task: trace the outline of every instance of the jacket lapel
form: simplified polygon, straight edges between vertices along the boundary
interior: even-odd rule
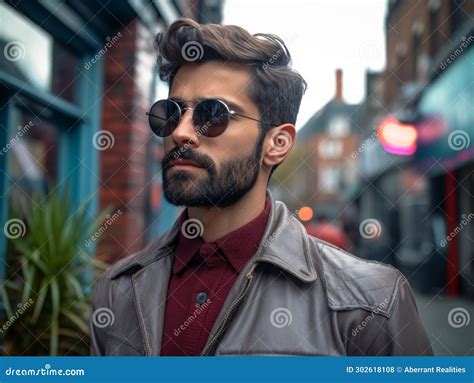
[[[297,218],[297,211],[291,213],[284,203],[272,199],[272,206],[267,226],[262,238],[259,249],[255,257],[255,261],[270,263],[288,272],[304,282],[314,282],[317,278],[317,273],[312,259],[308,236],[305,229]]]
[[[247,274],[253,267],[255,263],[261,262],[270,263],[288,272],[304,282],[309,283],[316,281],[317,277],[317,273],[313,264],[309,248],[308,237],[302,224],[297,220],[296,216],[297,212],[291,213],[284,204],[271,198],[272,204],[267,224],[258,249],[254,256],[240,273],[228,294],[212,328],[204,348],[206,350],[212,340],[217,333],[229,310],[235,302],[241,290]]]
[[[140,330],[144,343],[146,355],[159,355],[160,353],[168,287],[173,261],[173,257],[166,255],[137,272],[132,277],[132,282],[135,305],[139,322]]]
[[[135,306],[139,323],[140,330],[144,345],[146,355],[160,355],[165,313],[169,282],[172,273],[172,269],[176,244],[179,234],[179,224],[181,220],[181,215],[176,221],[172,228],[162,237],[158,241],[157,245],[152,244],[143,251],[143,253],[135,260],[142,268],[132,275],[132,282]]]

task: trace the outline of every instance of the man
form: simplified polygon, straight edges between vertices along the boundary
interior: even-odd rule
[[[282,40],[274,35],[252,35],[237,26],[201,25],[185,18],[172,24],[165,33],[157,36],[160,76],[170,84],[169,99],[157,101],[148,112],[150,125],[154,133],[164,139],[163,182],[165,197],[173,204],[186,207],[170,231],[139,252],[116,263],[96,283],[91,318],[92,355],[432,355],[431,347],[420,320],[410,286],[398,271],[386,265],[359,259],[306,233],[295,212],[290,212],[283,203],[273,200],[266,188],[273,170],[286,159],[295,141],[295,121],[306,85],[302,77],[289,67],[290,55]]]

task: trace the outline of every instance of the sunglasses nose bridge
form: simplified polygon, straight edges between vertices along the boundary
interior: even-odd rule
[[[177,125],[172,134],[174,140],[176,144],[181,145],[186,143],[188,144],[193,143],[195,144],[198,138],[197,138],[193,120],[194,108],[181,108],[181,117],[179,120]]]

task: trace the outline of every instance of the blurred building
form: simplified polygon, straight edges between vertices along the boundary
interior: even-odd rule
[[[367,117],[375,122],[367,126],[359,151],[360,190],[365,190],[357,197],[361,220],[370,218],[378,221],[385,243],[384,257],[393,258],[397,266],[407,275],[414,286],[423,291],[446,291],[449,295],[464,294],[473,297],[474,267],[474,189],[474,35],[474,2],[423,0],[414,7],[411,1],[390,1],[386,19],[387,67],[382,76],[381,107]],[[371,258],[371,243],[367,241],[362,246],[366,255]]]
[[[357,147],[361,130],[360,126],[363,113],[361,106],[348,104],[343,100],[343,73],[339,68],[336,72],[336,89],[334,98],[310,118],[298,133],[296,151],[300,154],[301,164],[298,169],[301,179],[296,188],[303,188],[298,191],[299,199],[315,210],[316,218],[320,213],[332,220],[340,218],[345,206],[344,192],[351,188],[357,178],[355,162],[351,155]]]
[[[2,228],[14,208],[28,204],[34,192],[46,193],[54,185],[71,187],[73,207],[89,202],[91,215],[110,204],[117,219],[107,229],[97,253],[102,259],[111,262],[141,248],[169,227],[176,215],[176,208],[166,204],[162,196],[160,162],[163,152],[161,140],[150,134],[145,113],[155,99],[167,97],[168,88],[158,79],[155,65],[156,57],[153,42],[157,33],[182,15],[204,22],[221,22],[222,1],[155,1],[141,0],[113,2],[40,2],[25,0],[0,2],[0,106],[0,158],[2,202],[0,208]],[[4,269],[6,237],[2,235],[0,241],[0,277]]]

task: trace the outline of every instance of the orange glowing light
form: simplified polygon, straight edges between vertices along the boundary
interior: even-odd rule
[[[308,207],[309,206],[305,206],[298,210],[298,215],[301,221],[307,221],[311,220],[313,216],[313,212],[312,208]]]
[[[381,122],[378,131],[378,138],[385,150],[390,153],[400,155],[411,155],[416,151],[417,131],[415,126],[402,123],[392,116],[389,116]]]

